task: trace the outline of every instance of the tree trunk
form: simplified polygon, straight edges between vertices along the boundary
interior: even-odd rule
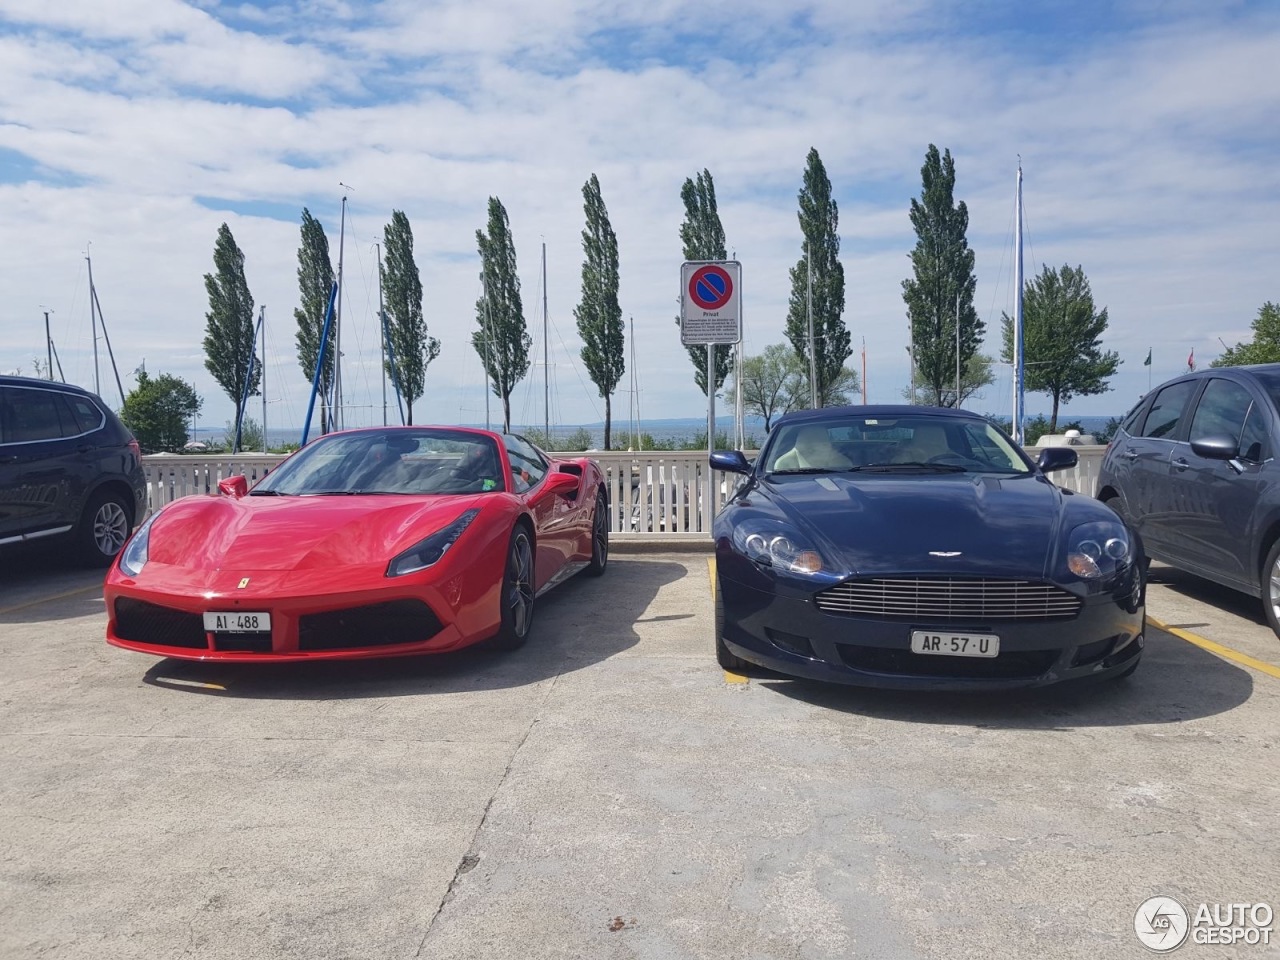
[[[406,404],[406,411],[407,425],[413,425],[413,411],[412,400],[408,400]]]
[[[503,414],[504,412],[503,429],[503,433],[510,433],[510,403],[509,394],[504,394],[502,398],[503,400]]]
[[[607,393],[605,397],[606,405],[606,412],[604,430],[604,435],[603,450],[607,451],[611,449],[611,396]]]
[[[1059,408],[1059,393],[1055,391],[1052,395],[1053,396],[1052,413],[1049,429],[1049,434],[1056,434]]]

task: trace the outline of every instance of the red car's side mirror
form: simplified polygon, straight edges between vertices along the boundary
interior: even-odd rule
[[[223,495],[238,499],[246,495],[248,490],[248,483],[247,478],[243,475],[233,475],[220,480],[217,485],[219,492]]]
[[[546,495],[572,496],[579,490],[580,478],[572,474],[556,472],[549,475],[546,481],[545,491]]]

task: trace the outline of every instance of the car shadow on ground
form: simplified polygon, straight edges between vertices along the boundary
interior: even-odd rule
[[[639,638],[635,628],[662,587],[687,575],[687,569],[679,563],[612,558],[604,575],[596,579],[580,574],[537,599],[533,629],[527,643],[516,652],[502,653],[482,644],[449,654],[348,661],[306,661],[294,663],[208,662],[162,659],[145,672],[143,682],[175,690],[215,696],[269,699],[314,700],[441,694],[521,687],[594,665],[634,646]]]
[[[77,615],[101,610],[101,593],[105,572],[105,568],[85,566],[70,554],[70,548],[47,544],[31,544],[13,548],[0,557],[0,625],[54,621]],[[83,609],[69,614],[67,601],[75,597],[83,599]]]
[[[1269,627],[1262,609],[1262,601],[1249,595],[1176,568],[1154,563],[1149,572],[1148,580],[1150,585],[1159,585],[1191,600],[1211,606],[1255,624]],[[1169,624],[1194,630],[1198,625]]]
[[[1255,682],[1251,671],[1235,665],[1196,646],[1148,625],[1147,643],[1140,666],[1133,676],[1120,680],[1065,684],[999,693],[892,691],[785,679],[757,674],[759,685],[790,698],[821,707],[880,719],[986,728],[1067,731],[1080,728],[1175,723],[1222,714],[1250,700]]]

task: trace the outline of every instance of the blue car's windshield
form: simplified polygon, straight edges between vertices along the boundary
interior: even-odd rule
[[[762,471],[772,474],[843,472],[924,474],[967,472],[1030,474],[1034,469],[1010,438],[988,421],[958,417],[842,415],[820,420],[807,420],[783,426],[769,446]]]
[[[316,440],[258,483],[250,493],[255,496],[301,496],[383,494],[451,494],[498,491],[506,488],[496,442],[484,434],[438,429],[372,429],[329,435]]]

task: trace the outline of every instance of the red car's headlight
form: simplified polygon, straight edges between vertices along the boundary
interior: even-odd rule
[[[480,512],[478,507],[465,512],[447,526],[421,541],[392,559],[387,567],[386,576],[393,577],[414,573],[427,568],[438,562],[453,545]]]

